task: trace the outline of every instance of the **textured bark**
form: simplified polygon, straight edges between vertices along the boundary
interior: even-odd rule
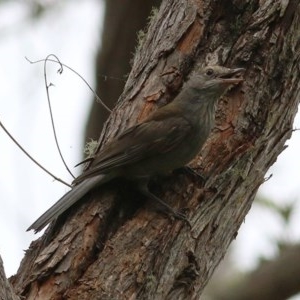
[[[6,277],[3,266],[3,264],[1,256],[0,257],[0,299],[3,300],[18,300],[20,299],[14,292],[9,282]]]
[[[27,299],[198,299],[202,290],[225,253],[230,243],[236,236],[239,228],[250,208],[258,188],[264,181],[264,175],[284,148],[284,143],[292,135],[292,125],[299,101],[300,85],[299,81],[300,45],[299,39],[300,23],[300,5],[298,1],[239,1],[178,0],[163,2],[149,29],[148,34],[140,50],[135,57],[133,67],[123,92],[99,139],[101,145],[127,127],[143,119],[158,106],[171,101],[190,72],[203,64],[212,63],[247,68],[244,85],[231,90],[219,103],[216,126],[204,149],[191,165],[207,177],[204,183],[186,175],[178,175],[153,183],[152,189],[175,208],[185,208],[192,225],[192,231],[179,221],[171,221],[165,217],[148,209],[143,205],[141,196],[129,185],[119,181],[113,182],[91,194],[47,230],[43,237],[32,243],[13,282],[16,291]]]
[[[97,95],[111,108],[113,108],[117,100],[122,92],[128,75],[130,71],[130,62],[133,58],[134,53],[138,43],[138,32],[146,27],[150,13],[152,8],[158,6],[161,0],[106,0],[105,3],[106,10],[102,36],[101,48],[97,56],[96,67],[96,80],[97,84],[96,89]],[[86,136],[87,140],[91,139],[98,139],[104,123],[109,115],[108,111],[104,109],[99,103],[93,102],[87,124],[85,137]]]

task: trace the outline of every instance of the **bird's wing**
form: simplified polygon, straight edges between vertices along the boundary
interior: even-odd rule
[[[109,172],[120,167],[126,167],[127,165],[141,161],[146,158],[170,151],[178,146],[185,138],[187,134],[191,129],[189,121],[183,118],[177,116],[174,117],[151,119],[150,120],[129,128],[123,132],[120,136],[110,142],[96,155],[90,168],[74,180],[74,183],[78,183],[87,178],[99,174]]]

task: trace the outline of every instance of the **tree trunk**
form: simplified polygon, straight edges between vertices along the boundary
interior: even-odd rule
[[[0,295],[0,299],[3,300],[20,300],[20,299],[14,292],[9,282],[6,277],[3,266],[3,264],[1,256],[0,257]]]
[[[153,8],[158,6],[161,0],[105,0],[105,18],[103,26],[102,41],[100,50],[97,56],[96,67],[96,73],[95,75],[97,84],[96,91],[98,96],[111,108],[113,108],[124,87],[126,79],[130,71],[130,64],[137,46],[138,40],[138,32],[147,26],[147,20]],[[92,105],[86,128],[86,139],[97,139],[109,114],[100,104],[94,101]]]
[[[203,150],[191,165],[207,177],[204,182],[187,175],[174,175],[153,184],[152,190],[176,209],[185,208],[192,225],[192,230],[180,221],[172,221],[142,205],[142,196],[129,185],[121,181],[113,182],[89,195],[80,203],[48,228],[43,237],[32,243],[23,260],[17,275],[12,280],[16,293],[30,299],[199,299],[201,292],[232,241],[251,206],[258,188],[264,181],[265,174],[285,147],[284,143],[292,135],[292,126],[299,100],[300,85],[299,81],[300,45],[299,39],[300,25],[300,4],[297,0],[248,1],[175,0],[164,1],[149,27],[149,31],[136,56],[124,91],[106,124],[99,140],[101,145],[127,127],[143,119],[158,106],[172,100],[191,71],[209,63],[246,68],[245,81],[242,87],[232,89],[219,103],[215,128]]]

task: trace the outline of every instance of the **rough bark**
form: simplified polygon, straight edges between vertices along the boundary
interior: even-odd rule
[[[204,183],[184,175],[177,175],[153,183],[152,189],[175,208],[185,208],[192,225],[192,231],[179,221],[172,221],[142,205],[142,198],[130,185],[117,181],[92,193],[47,230],[43,237],[32,243],[13,282],[16,291],[27,299],[198,299],[202,290],[225,253],[230,243],[236,236],[239,228],[250,208],[258,188],[264,181],[264,175],[284,148],[284,143],[292,135],[292,125],[299,101],[300,23],[300,4],[296,1],[253,1],[176,0],[163,2],[149,29],[147,36],[135,58],[133,67],[123,92],[99,139],[101,145],[127,127],[141,120],[158,106],[171,101],[190,72],[203,64],[212,63],[247,68],[244,86],[234,89],[219,102],[216,126],[204,149],[191,165],[207,177]]]
[[[96,73],[95,75],[97,84],[96,89],[97,95],[111,108],[113,108],[117,100],[122,92],[128,75],[130,71],[130,63],[133,58],[134,53],[138,43],[138,32],[146,28],[151,9],[158,6],[161,0],[105,0],[105,18],[103,28],[101,47],[97,56],[96,67]],[[109,115],[108,111],[104,109],[99,103],[93,102],[87,123],[85,135],[88,141],[90,138],[97,140],[104,124]]]
[[[20,299],[14,292],[12,288],[12,287],[7,279],[4,271],[3,264],[1,256],[0,257],[0,299],[3,300],[18,300]]]

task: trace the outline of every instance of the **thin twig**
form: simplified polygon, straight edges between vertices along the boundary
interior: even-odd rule
[[[57,177],[45,168],[39,163],[23,148],[14,138],[5,127],[0,120],[0,126],[4,131],[10,138],[19,148],[25,155],[39,167],[49,175],[55,179],[56,180],[64,184],[69,187],[73,187],[71,185],[61,179]]]
[[[49,110],[51,121],[52,128],[56,145],[58,151],[62,161],[65,167],[69,173],[74,179],[75,177],[71,171],[70,170],[62,154],[58,141],[54,121],[51,104],[49,92],[49,89],[52,84],[48,84],[47,75],[47,66],[48,58],[51,56],[58,60],[57,61],[60,65],[60,69],[59,67],[58,72],[60,75],[63,71],[63,67],[59,60],[55,55],[51,54],[47,56],[44,62],[44,78],[46,89],[47,99]]]
[[[111,109],[104,103],[96,93],[94,90],[82,76],[76,71],[67,65],[66,65],[62,63],[58,60],[47,59],[48,61],[54,62],[59,64],[59,65],[64,67],[68,69],[74,73],[80,78],[81,78],[88,87],[91,90],[95,97],[97,102],[101,104],[109,113],[111,113]],[[25,57],[25,58],[29,63],[33,64],[41,62],[45,62],[46,59],[37,60],[38,61],[32,61]],[[111,78],[121,80],[118,78],[108,77]],[[107,76],[104,76],[105,80],[107,79]]]

